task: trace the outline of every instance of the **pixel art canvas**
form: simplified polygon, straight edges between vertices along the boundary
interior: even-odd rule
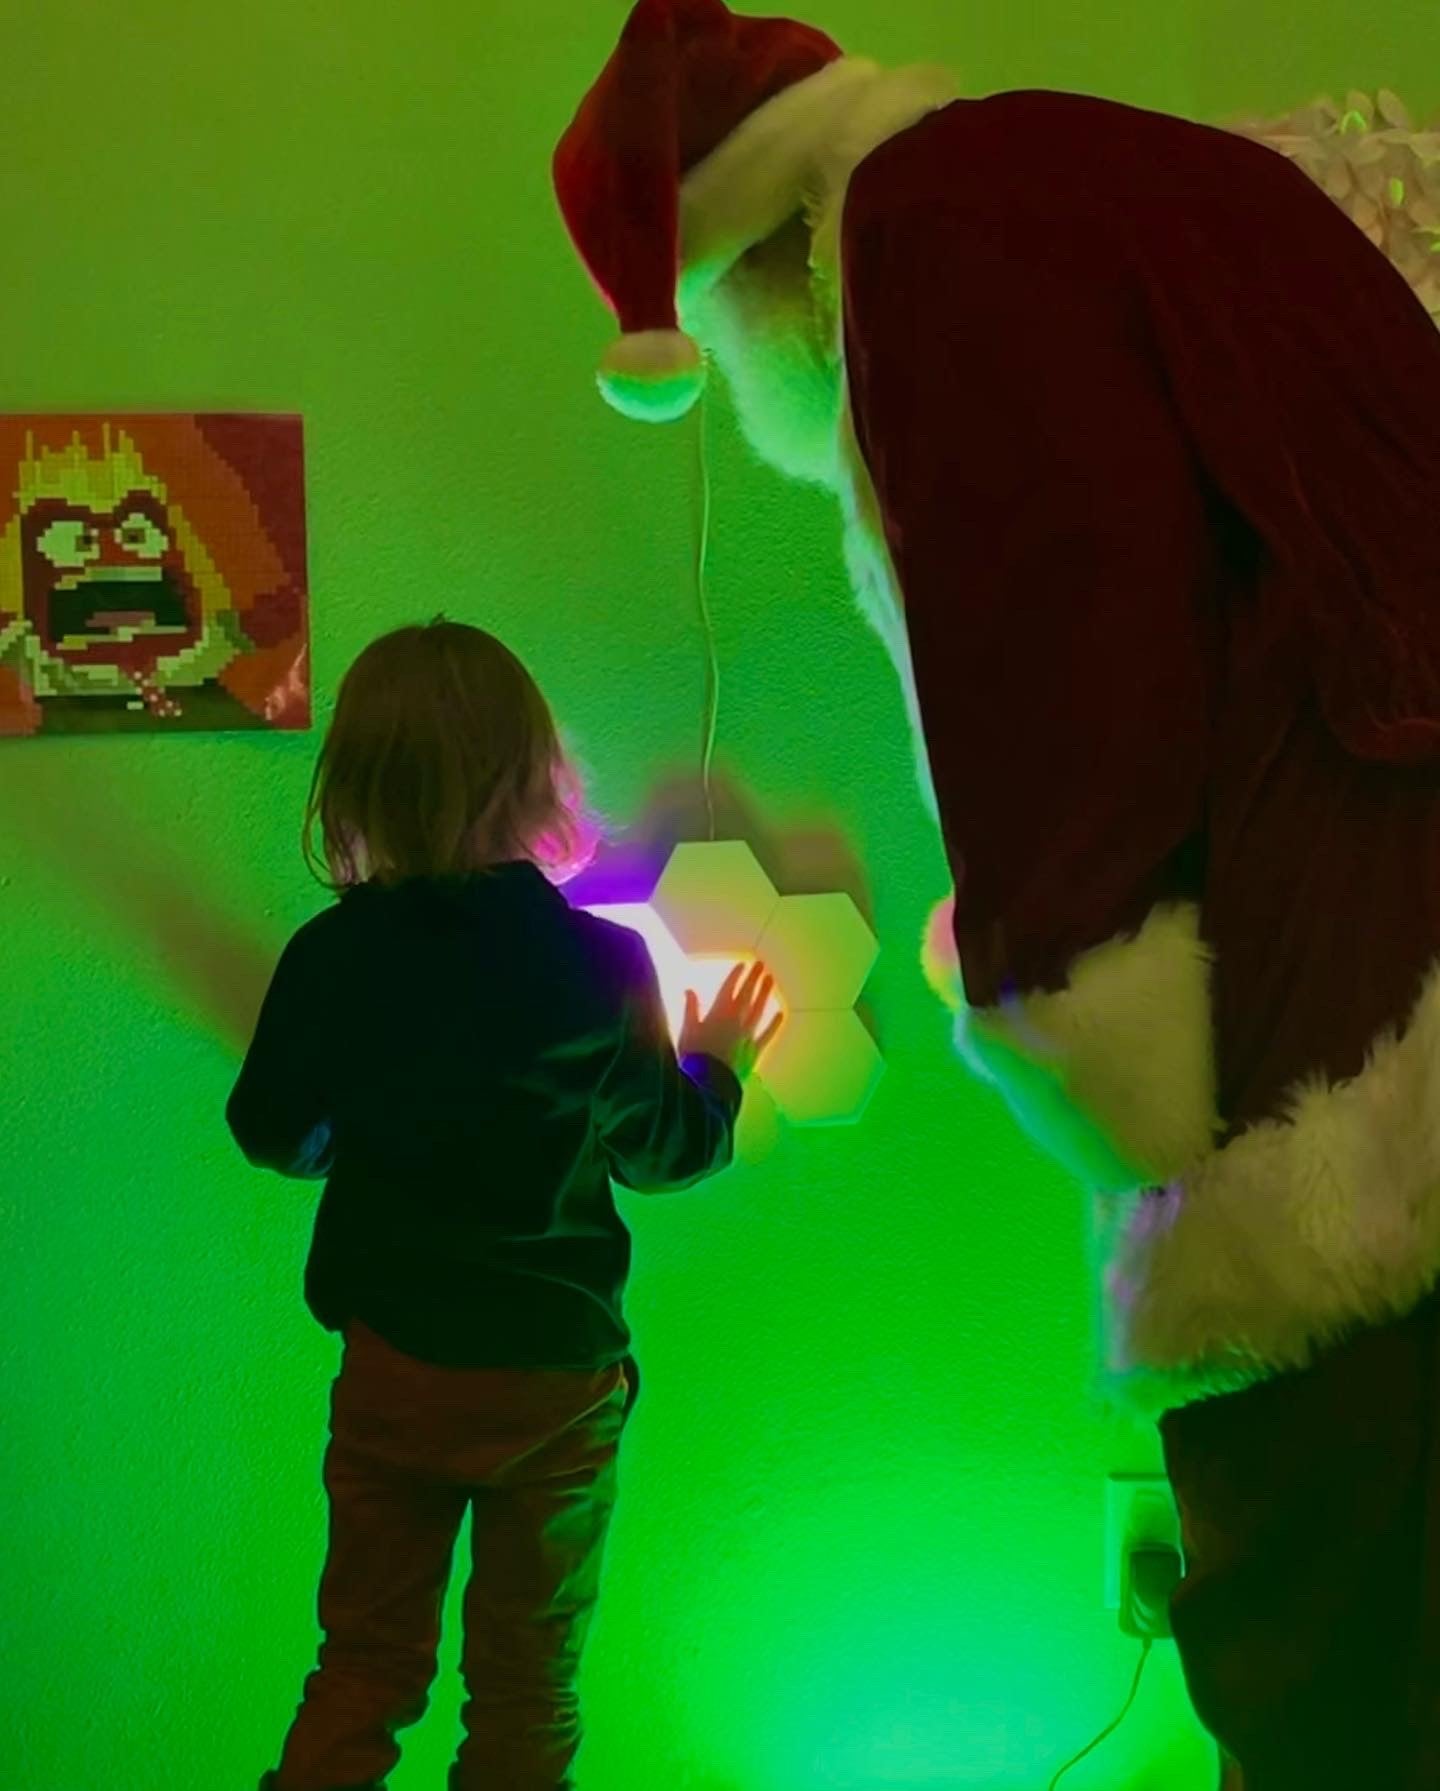
[[[53,733],[307,728],[311,722],[302,425],[300,417],[217,413],[185,415],[16,415],[0,417],[0,739]]]

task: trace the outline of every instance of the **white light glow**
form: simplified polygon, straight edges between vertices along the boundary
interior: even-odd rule
[[[753,963],[754,953],[690,956],[683,952],[661,918],[645,903],[589,905],[586,911],[627,928],[643,937],[657,973],[672,1037],[677,1040],[684,1020],[686,990],[695,990],[702,1014],[709,1010],[731,970],[738,963]],[[763,1025],[768,1025],[784,1006],[777,994],[772,996],[763,1016]]]

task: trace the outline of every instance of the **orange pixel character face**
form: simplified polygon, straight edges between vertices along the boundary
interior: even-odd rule
[[[158,660],[200,640],[202,621],[200,594],[188,571],[164,504],[148,491],[128,491],[114,507],[97,508],[61,499],[39,499],[23,516],[21,541],[24,615],[35,632],[41,651],[73,664],[109,662],[139,679],[153,674]]]
[[[302,727],[309,724],[308,635],[300,420],[296,417],[210,415],[0,419],[0,688],[0,735],[161,725],[191,728]]]

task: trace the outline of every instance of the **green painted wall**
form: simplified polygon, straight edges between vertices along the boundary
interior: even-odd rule
[[[1100,1419],[1086,1403],[1093,1330],[1082,1205],[957,1071],[915,962],[918,931],[946,876],[905,767],[901,707],[879,650],[849,613],[829,507],[753,464],[719,403],[714,414],[713,600],[726,677],[719,762],[777,830],[838,830],[865,868],[883,953],[869,996],[891,1069],[861,1130],[789,1136],[766,1163],[674,1200],[626,1203],[639,1241],[631,1304],[648,1386],[628,1441],[606,1602],[587,1669],[586,1791],[895,1791],[899,1787],[1035,1788],[1115,1711],[1134,1661],[1101,1603],[1103,1476],[1157,1460],[1153,1438]],[[254,0],[230,13],[152,1],[12,0],[0,29],[0,214],[6,218],[5,406],[301,409],[307,417],[317,677],[323,718],[345,663],[376,631],[441,608],[496,629],[528,658],[594,770],[599,800],[626,821],[660,779],[693,767],[703,672],[691,579],[695,436],[630,428],[601,408],[589,372],[609,333],[551,212],[547,151],[624,17],[620,1],[488,0],[485,6]],[[317,1639],[312,1616],[324,1521],[318,1474],[335,1343],[307,1319],[298,1286],[315,1192],[246,1171],[220,1123],[244,1018],[282,938],[317,905],[294,846],[315,737],[33,741],[0,750],[0,943],[6,1543],[0,1597],[11,1621],[0,1777],[14,1791],[250,1785],[274,1758]],[[950,62],[971,92],[1024,84],[1083,88],[1206,117],[1285,109],[1324,88],[1390,83],[1422,107],[1440,104],[1440,16],[1426,0],[1195,0],[1187,6],[1004,6],[817,0],[811,16],[859,52]],[[1132,1721],[1067,1787],[1203,1787],[1209,1772],[1170,1648],[1158,1651]],[[393,1790],[440,1785],[459,1698],[447,1675]]]

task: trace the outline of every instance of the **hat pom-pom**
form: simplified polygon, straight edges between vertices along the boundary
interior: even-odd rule
[[[671,422],[690,412],[704,387],[707,371],[700,349],[693,339],[678,330],[653,330],[625,334],[608,349],[603,359],[596,379],[607,402],[621,414],[640,421]]]

